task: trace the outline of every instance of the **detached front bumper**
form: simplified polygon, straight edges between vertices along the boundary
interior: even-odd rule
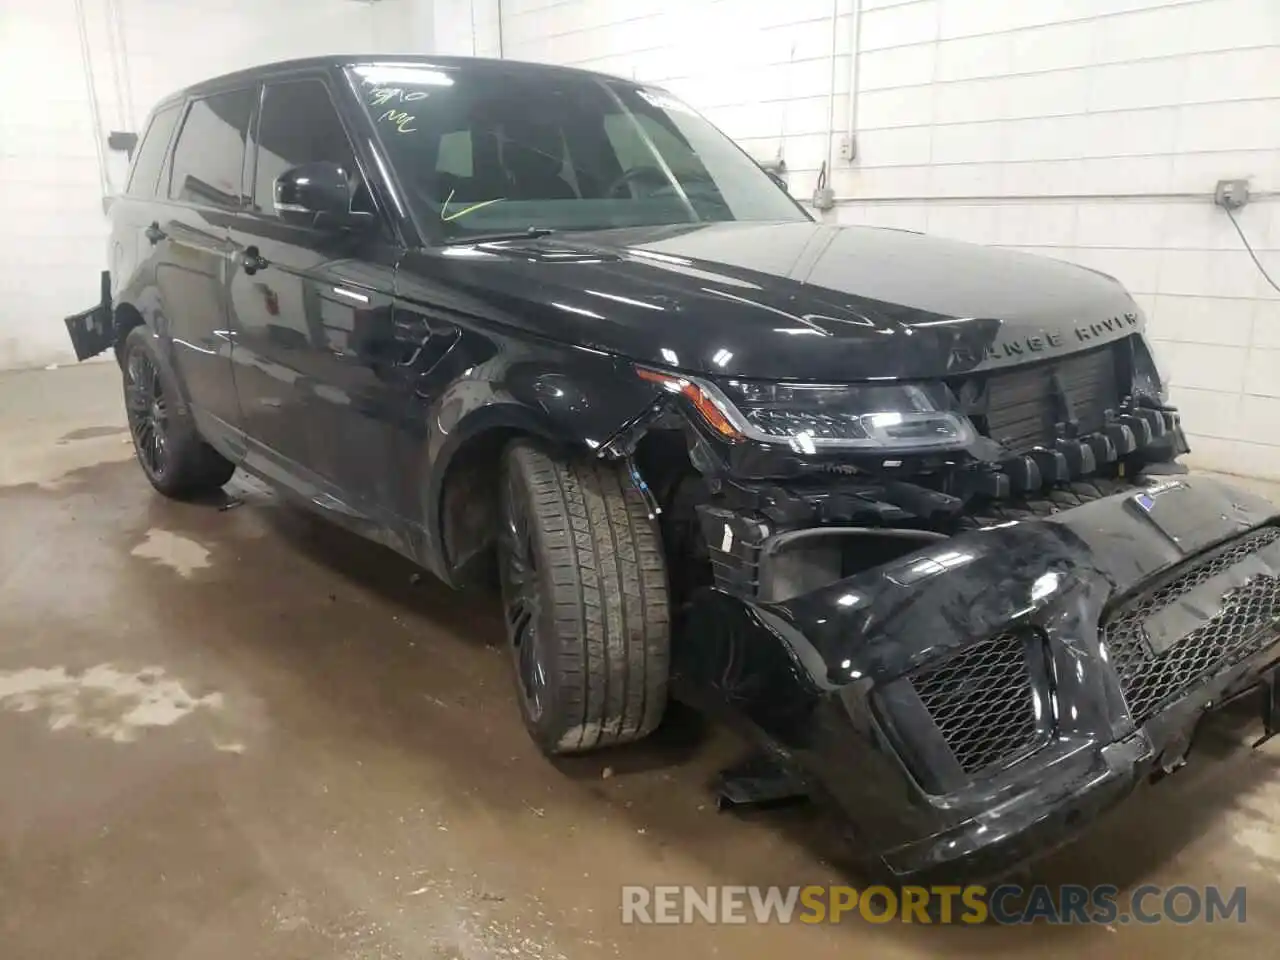
[[[1044,520],[1007,524],[953,538],[856,576],[781,603],[758,603],[709,590],[690,610],[686,642],[677,657],[677,683],[711,709],[725,710],[809,782],[839,804],[888,871],[900,878],[987,878],[1060,845],[1154,771],[1180,765],[1204,713],[1273,677],[1280,662],[1280,530],[1276,506],[1206,478],[1178,478],[1078,507]]]

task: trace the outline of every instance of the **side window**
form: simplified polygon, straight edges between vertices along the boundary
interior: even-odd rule
[[[155,193],[160,173],[180,110],[178,104],[156,111],[135,155],[126,191],[127,195],[151,198]]]
[[[253,89],[242,89],[215,95],[192,102],[175,147],[169,189],[171,199],[231,209],[241,206],[241,179],[245,144],[254,96]]]
[[[258,135],[259,139],[253,196],[253,208],[260,213],[274,215],[274,181],[288,169],[305,163],[326,161],[336,163],[346,171],[354,191],[353,209],[374,212],[368,189],[361,179],[355,162],[354,151],[325,85],[320,80],[299,80],[267,84],[265,90]]]

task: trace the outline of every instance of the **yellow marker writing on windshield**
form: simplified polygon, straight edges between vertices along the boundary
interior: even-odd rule
[[[504,200],[506,198],[498,198],[475,203],[451,213],[447,213],[448,207],[454,195],[454,191],[451,190],[441,209],[440,217],[442,221],[451,221],[462,217],[474,211],[484,207]]]
[[[391,109],[380,116],[378,120],[389,120],[395,127],[399,133],[406,133],[415,132],[418,128],[408,125],[415,121],[415,116],[407,114],[407,112]]]

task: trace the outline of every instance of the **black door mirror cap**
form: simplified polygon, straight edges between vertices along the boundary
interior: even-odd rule
[[[288,169],[277,178],[274,185],[274,208],[282,220],[293,225],[324,229],[350,229],[364,227],[374,222],[373,213],[352,210],[353,192],[348,174],[340,164],[325,161],[304,164]]]

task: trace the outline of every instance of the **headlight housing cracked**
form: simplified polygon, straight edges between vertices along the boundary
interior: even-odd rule
[[[1133,374],[1133,391],[1135,395],[1144,397],[1162,405],[1168,403],[1168,393],[1167,382],[1162,376],[1150,345],[1143,336],[1130,337]]]
[[[821,449],[902,452],[960,449],[974,442],[977,434],[969,420],[954,409],[949,391],[942,384],[817,384],[727,380],[714,383],[703,379],[637,367],[638,375],[686,398],[712,430],[730,441],[749,439],[772,444],[784,444],[801,453],[815,453]]]

